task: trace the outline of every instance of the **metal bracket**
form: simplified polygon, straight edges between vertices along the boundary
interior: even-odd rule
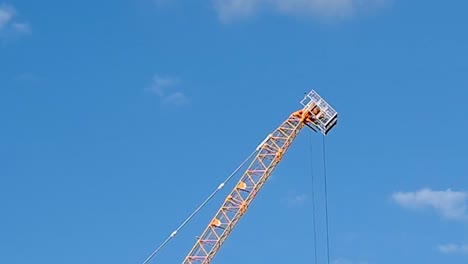
[[[307,94],[305,96],[301,103],[304,106],[303,110],[311,113],[315,120],[315,122],[310,124],[319,129],[321,133],[325,135],[337,124],[338,119],[338,115],[337,111],[332,108],[331,105],[326,102],[316,91],[312,90]]]

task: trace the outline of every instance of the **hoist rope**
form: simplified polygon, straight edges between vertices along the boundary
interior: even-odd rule
[[[216,190],[215,190],[205,199],[202,204],[191,213],[179,226],[176,230],[172,232],[168,238],[157,248],[151,254],[143,263],[144,264],[148,263],[163,247],[165,247],[170,240],[177,235],[178,232],[197,214],[215,195],[223,188],[225,184],[229,182],[232,178],[245,164],[260,148],[266,140],[260,144],[238,167],[218,186]]]
[[[326,150],[325,137],[324,135],[322,139],[323,159],[323,168],[324,182],[325,196],[325,200],[326,220],[326,230],[327,250],[327,263],[330,264],[330,259],[329,240],[329,227],[328,208],[328,198],[327,177],[326,158]]]
[[[314,181],[313,162],[313,148],[312,135],[312,131],[309,131],[310,145],[310,152],[311,168],[312,188],[312,197],[313,217],[313,226],[314,246],[314,254],[315,264],[319,263],[318,262],[317,253],[317,241],[316,222],[316,214],[315,195],[315,185]]]

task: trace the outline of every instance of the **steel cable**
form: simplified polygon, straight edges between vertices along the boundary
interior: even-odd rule
[[[314,250],[315,264],[319,263],[318,262],[317,251],[317,241],[316,222],[316,214],[315,195],[315,185],[314,181],[313,162],[313,150],[312,135],[312,131],[309,132],[310,142],[310,153],[311,167],[312,189],[312,197],[313,217],[313,226],[314,246]]]
[[[322,144],[323,154],[323,171],[324,179],[325,199],[326,219],[326,230],[327,250],[327,263],[330,264],[330,260],[329,241],[329,227],[328,208],[328,198],[327,181],[327,177],[326,158],[326,151],[325,136],[323,136]]]
[[[177,229],[175,229],[165,241],[151,253],[151,254],[142,264],[147,264],[162,248],[166,246],[169,241],[176,236],[181,229],[208,203],[232,178],[245,164],[249,160],[250,160],[255,153],[260,150],[261,146],[266,142],[269,137],[269,135],[238,167],[218,186],[216,190],[215,190],[205,199],[201,205],[197,208],[181,223]]]

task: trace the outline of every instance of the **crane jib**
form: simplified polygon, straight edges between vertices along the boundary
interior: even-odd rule
[[[298,134],[305,125],[325,135],[337,124],[338,114],[334,109],[313,90],[307,93],[301,103],[303,107],[302,109],[293,113],[272,133],[268,135],[265,139],[257,148],[257,153],[248,167],[234,188],[226,198],[224,202],[203,232],[197,239],[195,244],[185,258],[183,264],[209,264],[224,242],[238,222],[246,212],[248,208],[283,157]]]

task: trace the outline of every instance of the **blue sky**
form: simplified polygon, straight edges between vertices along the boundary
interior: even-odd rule
[[[298,109],[304,92],[315,89],[340,112],[339,125],[326,137],[327,154],[330,242],[330,255],[332,264],[466,263],[468,256],[468,170],[466,101],[468,97],[468,43],[466,10],[468,4],[462,2],[375,0],[333,0],[326,3],[315,0],[190,1],[150,0],[100,2],[83,0],[76,2],[15,0],[0,3],[0,263],[141,263],[230,172],[274,129],[292,112]],[[326,261],[321,143],[322,136],[303,130],[272,177],[212,263],[313,263],[313,241],[311,159],[314,170],[317,201],[317,244],[319,263]],[[151,263],[180,263],[232,187],[233,180]]]

